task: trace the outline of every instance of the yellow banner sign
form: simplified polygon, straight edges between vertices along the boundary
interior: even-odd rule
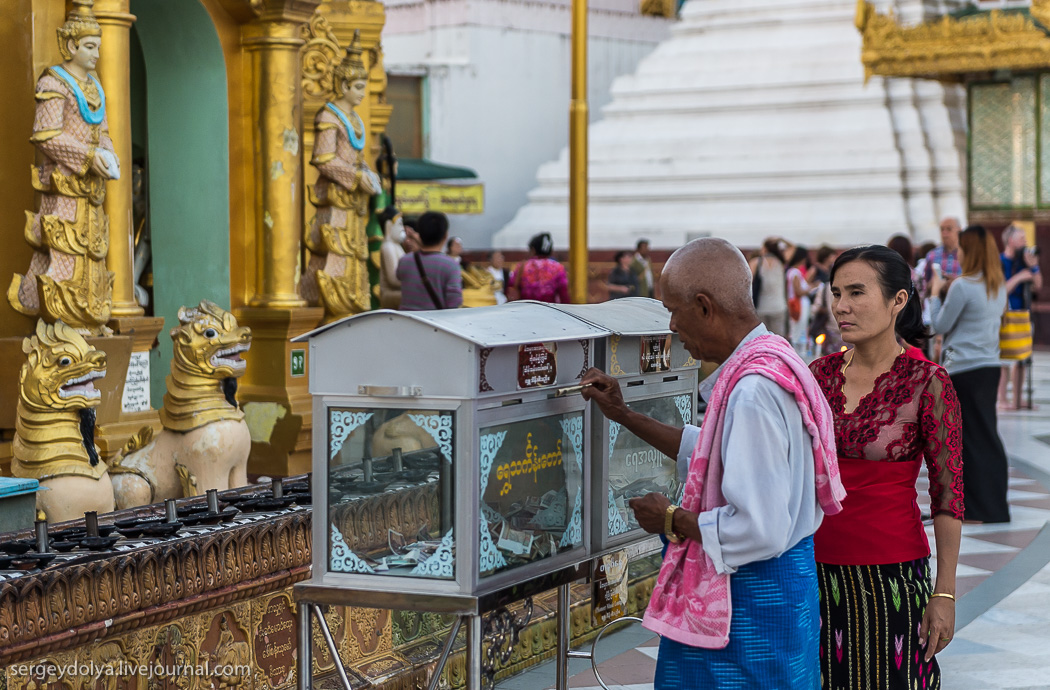
[[[405,215],[417,215],[429,211],[437,211],[449,214],[481,214],[484,209],[484,184],[477,184],[460,186],[437,183],[399,181],[397,185],[398,206]]]

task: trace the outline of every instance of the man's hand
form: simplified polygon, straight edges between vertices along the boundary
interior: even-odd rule
[[[919,637],[919,643],[925,647],[924,659],[928,662],[948,645],[954,635],[955,621],[955,601],[944,597],[931,597],[927,604],[920,628]]]
[[[1036,267],[1039,262],[1039,257],[1030,251],[1024,250],[1022,253],[1024,262],[1028,268],[1032,268]]]
[[[590,368],[584,375],[579,383],[583,385],[591,384],[582,390],[581,394],[585,400],[594,400],[605,417],[612,421],[622,423],[629,411],[623,398],[618,381],[596,368]]]
[[[420,237],[418,233],[410,227],[406,226],[404,229],[405,235],[404,250],[407,252],[411,252],[420,250],[422,246]]]
[[[666,512],[670,502],[668,498],[662,494],[653,492],[643,497],[630,499],[628,505],[634,511],[635,517],[642,529],[648,533],[655,534],[663,534],[665,530]]]

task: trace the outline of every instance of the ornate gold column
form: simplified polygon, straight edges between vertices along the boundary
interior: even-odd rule
[[[132,204],[132,154],[130,100],[130,29],[136,18],[129,13],[129,0],[95,0],[94,12],[102,31],[101,50],[97,70],[100,81],[106,94],[106,110],[110,133],[121,168],[121,179],[108,182],[104,209],[109,218],[110,245],[106,265],[114,274],[112,317],[142,316],[145,311],[138,305],[134,294]]]
[[[251,53],[252,79],[254,87],[252,114],[258,133],[255,149],[256,197],[260,205],[255,231],[256,269],[253,294],[249,303],[251,307],[280,308],[304,307],[307,303],[296,293],[300,261],[302,179],[301,134],[301,101],[299,50],[304,43],[299,30],[316,8],[317,0],[265,0],[258,19],[244,28],[243,45]]]
[[[98,414],[96,439],[104,459],[109,459],[118,453],[128,438],[144,426],[152,426],[156,432],[161,428],[157,412],[142,398],[141,390],[148,391],[148,356],[164,322],[163,318],[146,317],[134,294],[132,183],[132,149],[130,75],[130,29],[136,18],[129,13],[129,0],[95,0],[94,11],[102,31],[100,58],[96,70],[106,95],[106,109],[110,135],[121,166],[121,179],[108,182],[104,207],[109,219],[110,245],[106,265],[114,274],[112,317],[109,325],[115,333],[130,340],[130,346],[105,345],[106,352],[123,347],[130,351],[118,358],[111,357],[107,378],[112,391]],[[136,397],[124,394],[130,386],[140,392]]]
[[[309,471],[312,421],[311,399],[306,383],[306,349],[290,344],[290,338],[312,329],[323,319],[323,309],[308,307],[297,291],[300,269],[300,247],[303,223],[303,145],[302,93],[299,51],[305,42],[300,31],[316,10],[319,0],[263,0],[252,5],[257,16],[242,27],[242,45],[251,62],[251,126],[255,129],[253,178],[255,186],[254,268],[250,277],[251,294],[247,306],[233,309],[240,323],[252,327],[253,343],[238,393],[253,440],[248,469],[249,474],[286,475]]]

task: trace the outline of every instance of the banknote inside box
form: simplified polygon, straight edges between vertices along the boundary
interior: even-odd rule
[[[677,476],[677,463],[645,442],[617,423],[611,422],[609,426],[609,469],[608,532],[611,537],[640,527],[629,505],[630,498],[641,497],[653,492],[660,493],[674,500],[679,496],[682,488]],[[688,393],[629,402],[628,406],[633,410],[669,425],[680,427],[687,423],[691,414],[691,397]]]
[[[481,467],[481,512],[483,520],[480,567],[483,576],[552,556],[582,543],[582,512],[583,490],[582,473],[583,412],[572,412],[484,427],[480,431]]]

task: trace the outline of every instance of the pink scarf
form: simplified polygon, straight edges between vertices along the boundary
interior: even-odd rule
[[[724,363],[707,408],[698,443],[691,460],[681,508],[697,514],[726,504],[720,488],[723,468],[721,453],[723,429],[731,391],[742,377],[755,374],[769,378],[794,395],[813,445],[817,498],[826,515],[841,512],[841,500],[846,495],[839,477],[832,414],[824,395],[806,365],[786,341],[779,336],[763,335],[750,341]],[[718,572],[699,541],[687,540],[669,545],[644,618],[644,627],[678,642],[698,648],[720,649],[728,645],[731,616],[730,577]],[[735,462],[746,462],[747,458],[735,458]]]

